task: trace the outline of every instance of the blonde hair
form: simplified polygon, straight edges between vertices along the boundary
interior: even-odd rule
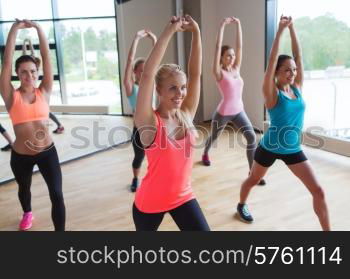
[[[136,59],[135,59],[133,63],[133,67],[132,68],[134,72],[140,64],[145,63],[145,58],[141,57],[140,57]]]
[[[182,70],[180,66],[176,64],[164,64],[159,67],[155,77],[155,82],[157,87],[161,85],[164,80],[171,76],[178,74],[186,76],[185,72],[183,71]],[[194,125],[192,120],[185,112],[180,109],[176,109],[175,116],[178,120],[181,126],[182,126],[187,130],[191,132],[197,137],[198,135],[197,131]]]

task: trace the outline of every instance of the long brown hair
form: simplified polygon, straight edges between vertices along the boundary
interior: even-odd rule
[[[283,54],[279,55],[277,62],[276,69],[275,71],[277,72],[280,67],[282,66],[283,62],[290,59],[293,60],[293,57],[292,57],[288,55]]]
[[[35,53],[31,40],[27,38],[23,42],[22,50],[22,54],[15,62],[15,71],[17,72],[18,69],[21,64],[27,62],[33,62],[36,66],[37,70],[40,68],[41,62],[40,58],[36,57],[35,54]],[[27,44],[30,52],[30,54],[27,53],[27,52]]]
[[[136,59],[135,59],[133,63],[133,67],[132,68],[134,72],[140,64],[145,63],[145,58],[141,57],[140,57]]]
[[[230,49],[232,49],[234,48],[228,45],[224,45],[221,47],[221,51],[220,56],[221,54],[220,59],[220,65],[221,63],[222,65],[221,60],[223,57],[226,51]]]

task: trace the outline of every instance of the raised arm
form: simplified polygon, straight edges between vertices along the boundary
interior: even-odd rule
[[[240,70],[242,59],[242,31],[241,24],[239,19],[233,17],[233,22],[236,23],[236,47],[235,52],[236,56],[234,65],[233,67],[238,71]]]
[[[52,91],[53,81],[53,74],[51,62],[50,55],[49,45],[46,37],[44,32],[42,28],[38,23],[28,20],[24,20],[24,21],[29,28],[32,27],[36,29],[38,35],[39,41],[40,55],[41,53],[43,72],[43,78],[39,86],[40,90],[44,93],[50,95]]]
[[[290,22],[289,27],[291,39],[292,50],[293,56],[297,66],[297,74],[295,78],[294,85],[299,88],[301,89],[303,85],[304,78],[303,73],[304,71],[302,57],[302,52],[300,44],[297,36],[296,33],[292,19],[290,17]]]
[[[275,74],[278,58],[279,49],[281,36],[284,30],[290,24],[289,18],[285,17],[281,17],[278,30],[275,37],[270,53],[267,69],[266,68],[263,84],[263,92],[265,100],[265,104],[266,108],[270,109],[270,108],[274,107],[277,101],[277,88],[275,84]]]
[[[182,32],[182,23],[181,19],[177,17],[173,17],[160,36],[144,65],[144,69],[139,86],[136,108],[134,119],[135,123],[141,134],[141,140],[144,146],[148,146],[153,141],[156,127],[156,119],[154,114],[152,105],[154,84],[155,76],[161,61],[163,57],[169,42],[174,33],[181,30]],[[143,133],[143,129],[151,132]],[[154,128],[153,132],[149,129]]]
[[[213,73],[217,81],[219,81],[222,79],[221,64],[221,51],[223,38],[225,26],[231,22],[233,20],[230,18],[225,18],[220,25],[219,30],[217,35],[215,51],[213,66]]]
[[[185,15],[185,20],[189,23],[184,25],[184,30],[192,32],[191,50],[190,53],[188,67],[187,95],[183,102],[181,109],[186,112],[189,113],[193,120],[198,106],[200,95],[200,84],[202,64],[202,48],[200,30],[197,23],[189,15]]]
[[[132,92],[132,88],[134,83],[133,76],[133,70],[132,68],[138,44],[140,40],[141,39],[147,36],[147,34],[146,30],[141,30],[136,33],[131,46],[129,50],[126,66],[124,75],[123,84],[125,88],[127,96],[131,96]]]
[[[2,67],[0,77],[0,91],[6,107],[8,111],[11,108],[14,88],[11,83],[12,69],[12,62],[15,49],[16,39],[17,34],[19,29],[25,28],[25,23],[21,21],[17,20],[12,26],[8,34],[7,40],[5,48]]]
[[[157,41],[157,39],[156,35],[149,30],[146,30],[147,34],[147,35],[152,41],[152,43],[153,47],[154,47]]]

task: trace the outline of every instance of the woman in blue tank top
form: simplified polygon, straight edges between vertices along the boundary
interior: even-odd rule
[[[139,30],[136,34],[129,50],[126,66],[125,70],[123,83],[128,100],[134,114],[135,110],[139,86],[139,82],[141,78],[144,66],[145,60],[144,58],[139,58],[135,59],[135,56],[138,44],[141,39],[149,37],[152,41],[154,47],[157,40],[156,36],[149,30]],[[133,178],[130,189],[133,192],[135,192],[139,184],[138,178],[140,173],[141,166],[145,156],[145,153],[140,140],[140,136],[137,129],[134,124],[131,140],[134,152],[134,158],[132,163],[133,173]]]
[[[282,160],[295,175],[302,181],[313,197],[313,207],[323,230],[330,230],[330,224],[328,215],[328,211],[325,199],[325,195],[305,155],[301,149],[301,142],[303,122],[305,107],[301,92],[303,81],[303,66],[301,54],[301,49],[298,41],[291,17],[282,16],[279,23],[279,27],[271,50],[269,61],[265,74],[263,86],[264,101],[270,117],[270,127],[264,135],[255,154],[252,170],[249,176],[243,183],[241,187],[240,197],[240,201],[237,207],[238,216],[245,222],[252,222],[253,218],[248,209],[246,202],[251,189],[264,177],[269,167],[278,159]],[[278,55],[281,35],[287,27],[290,32],[294,59],[287,55]]]

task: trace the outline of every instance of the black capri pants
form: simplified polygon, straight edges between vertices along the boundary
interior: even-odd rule
[[[36,163],[48,187],[50,199],[52,204],[51,214],[54,225],[56,231],[65,231],[65,208],[62,189],[62,175],[57,152],[55,147],[53,144],[43,151],[34,155],[24,155],[18,153],[12,149],[10,164],[14,175],[19,187],[18,195],[23,211],[28,212],[32,211],[31,204],[31,191],[30,191],[32,179],[33,168]]]
[[[139,169],[140,168],[145,156],[145,152],[143,146],[141,142],[140,135],[137,128],[134,126],[131,139],[134,152],[134,158],[132,163],[132,167],[135,169]]]
[[[2,134],[6,132],[5,128],[0,124],[0,133]]]
[[[193,199],[176,208],[168,211],[171,216],[181,231],[211,231],[208,224],[196,199]],[[164,216],[167,212],[153,213],[147,213],[141,212],[133,203],[133,217],[136,229],[136,231],[156,231],[161,223]]]

